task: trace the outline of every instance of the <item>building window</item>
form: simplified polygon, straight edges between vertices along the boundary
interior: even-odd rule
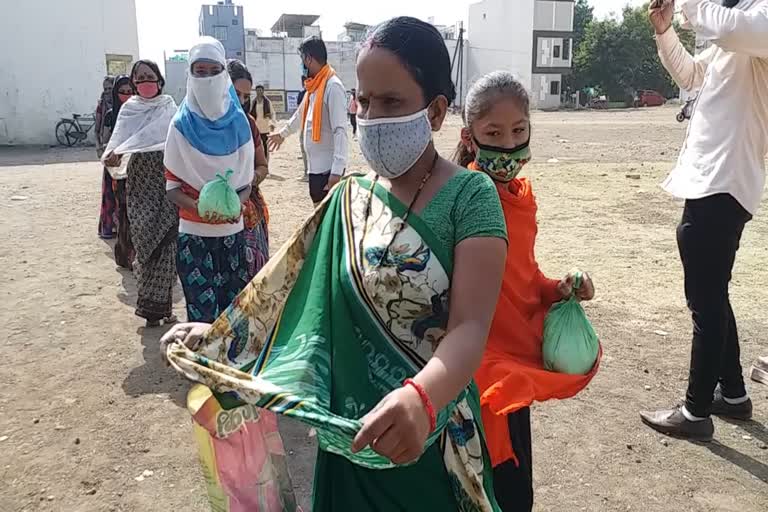
[[[565,60],[569,60],[570,58],[570,50],[571,40],[566,38],[563,42],[562,58]]]
[[[237,26],[239,24],[239,20],[235,18],[236,19],[232,19],[232,24],[233,26]]]
[[[550,94],[555,96],[559,96],[560,94],[560,82],[558,81],[554,81],[550,82]]]
[[[554,45],[553,48],[553,58],[560,58],[560,54],[561,54],[559,45]]]
[[[227,40],[227,27],[223,26],[214,26],[214,37],[220,41],[223,42]]]

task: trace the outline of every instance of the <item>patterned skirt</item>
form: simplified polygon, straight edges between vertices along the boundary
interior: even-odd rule
[[[130,226],[130,233],[139,266],[136,270],[138,290],[136,315],[151,321],[157,321],[172,315],[172,292],[176,279],[176,246],[178,234],[178,210],[166,197],[163,157],[163,151],[133,154],[127,167],[127,210]]]
[[[111,239],[115,236],[116,212],[116,202],[113,187],[113,179],[105,167],[103,171],[100,214],[98,229],[98,235],[103,239]]]
[[[186,301],[188,321],[211,323],[227,308],[249,281],[246,253],[245,231],[225,237],[204,237],[182,233],[178,238],[178,256],[177,267]]]

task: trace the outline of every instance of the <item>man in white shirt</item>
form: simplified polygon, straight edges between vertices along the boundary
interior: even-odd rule
[[[652,428],[666,434],[706,441],[712,440],[714,429],[711,414],[743,420],[752,418],[752,405],[744,385],[736,323],[729,299],[729,283],[743,229],[758,209],[765,183],[765,156],[768,151],[768,0],[724,0],[723,5],[709,0],[676,0],[686,22],[701,37],[714,43],[709,49],[694,58],[681,44],[672,25],[675,0],[653,0],[649,15],[655,29],[660,58],[676,82],[684,89],[701,89],[678,162],[663,187],[674,196],[686,200],[681,223],[678,228],[678,245],[684,269],[686,298],[693,317],[694,331],[688,389],[685,404],[670,410],[641,413],[642,421]]]
[[[307,77],[305,98],[286,126],[278,133],[270,136],[270,148],[277,151],[287,137],[299,131],[304,122],[303,138],[308,160],[310,193],[313,203],[317,204],[323,200],[327,193],[342,177],[347,164],[348,153],[347,114],[347,99],[345,87],[333,70],[327,63],[327,50],[323,40],[313,36],[304,41],[299,49]],[[322,102],[321,108],[315,107],[318,101]],[[322,119],[316,121],[318,114]]]

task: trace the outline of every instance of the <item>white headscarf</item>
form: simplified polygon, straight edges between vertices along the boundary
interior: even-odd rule
[[[188,76],[186,102],[192,111],[209,120],[214,121],[222,117],[229,110],[231,98],[229,92],[231,80],[226,70],[226,61],[225,50],[220,41],[205,35],[189,52],[190,72]],[[222,72],[216,76],[208,77],[196,77],[192,75],[191,70],[194,63],[201,60],[216,62],[222,65]]]

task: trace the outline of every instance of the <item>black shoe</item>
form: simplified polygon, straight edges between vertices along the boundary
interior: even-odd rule
[[[742,421],[748,421],[752,419],[753,411],[753,405],[751,399],[739,404],[729,404],[724,399],[720,387],[718,386],[715,391],[710,413],[714,415]]]
[[[679,406],[671,410],[664,410],[653,412],[641,412],[640,415],[643,423],[655,430],[666,435],[680,438],[707,442],[712,441],[714,432],[714,424],[710,417],[700,421],[689,421],[684,415],[682,411],[682,406]]]

